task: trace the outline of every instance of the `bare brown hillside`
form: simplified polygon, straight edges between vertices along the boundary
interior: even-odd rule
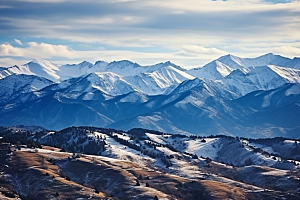
[[[227,183],[218,181],[210,180],[190,179],[152,169],[148,166],[141,165],[131,161],[122,160],[100,156],[94,156],[81,154],[77,155],[65,152],[60,152],[60,149],[44,146],[43,149],[24,149],[11,152],[5,162],[6,167],[1,174],[1,199],[13,199],[19,197],[23,199],[33,200],[38,199],[141,199],[176,199],[180,200],[195,199],[257,199],[259,198],[268,199],[280,198],[283,194],[287,199],[294,199],[298,196],[291,196],[279,192],[259,190],[251,190],[249,185],[239,182]],[[203,169],[208,173],[214,173],[208,169]]]

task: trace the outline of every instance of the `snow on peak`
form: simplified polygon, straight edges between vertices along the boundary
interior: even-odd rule
[[[99,65],[108,65],[108,63],[104,61],[98,60],[100,61],[96,61],[94,65],[96,66]]]
[[[194,77],[178,69],[173,67],[174,66],[167,65],[167,66],[159,68],[150,66],[146,71],[148,71],[147,72],[132,76],[128,76],[124,78],[133,85],[139,90],[149,95],[153,95],[162,94],[169,90],[172,90],[185,80],[189,80],[194,79]]]
[[[196,78],[192,80],[187,80],[181,83],[173,92],[174,93],[182,93],[190,90],[194,88],[199,86],[203,86],[204,82],[202,79]]]
[[[58,69],[58,65],[52,63],[48,61],[36,59],[26,64],[20,66],[16,65],[12,66],[13,67],[3,68],[0,72],[0,79],[8,76],[14,74],[21,74],[34,75],[48,79],[53,81],[56,82],[58,81],[59,77],[57,74]]]
[[[188,73],[193,76],[202,78],[206,78],[214,80],[216,80],[222,79],[226,76],[230,74],[233,70],[233,69],[221,62],[217,60],[216,60],[209,63],[201,68],[188,70],[187,73]]]
[[[187,80],[192,80],[196,77],[218,81],[227,89],[238,95],[243,95],[258,89],[272,89],[286,83],[300,83],[300,66],[300,58],[289,59],[281,56],[270,53],[254,58],[242,58],[229,54],[221,57],[207,64],[201,68],[185,70],[169,61],[159,63],[154,65],[142,66],[128,60],[114,61],[110,63],[102,61],[98,61],[94,64],[84,61],[78,64],[66,65],[59,66],[48,61],[36,59],[24,65],[0,69],[0,79],[8,76],[12,74],[23,74],[34,75],[46,78],[55,82],[60,82],[77,77],[83,77],[93,73],[100,79],[114,85],[116,80],[123,82],[132,89],[125,89],[123,93],[130,91],[137,91],[142,92],[148,95],[168,94],[174,90],[178,85]],[[116,92],[110,92],[111,90],[103,89],[105,93],[116,95],[122,93],[118,88]],[[70,85],[64,82],[64,88]],[[112,72],[114,75],[107,73]]]
[[[110,63],[106,66],[106,71],[114,72],[114,73],[125,76],[135,75],[140,73],[143,71],[142,67],[138,64],[127,60],[124,60],[120,61],[114,61]]]
[[[186,71],[186,70],[175,64],[170,61],[166,61],[166,62],[159,63],[155,65],[149,66],[149,68],[156,68],[154,69],[165,67],[171,66],[177,69],[182,71]]]
[[[224,64],[218,61],[214,62],[216,63],[216,69],[222,76],[223,77],[224,77],[230,74],[233,70],[231,68]]]
[[[116,96],[129,93],[137,90],[121,76],[111,72],[96,72],[87,76],[87,80],[92,84],[90,86],[112,96]]]
[[[60,77],[57,74],[57,73],[59,66],[48,61],[36,59],[24,65],[24,67],[30,68],[29,69],[29,71],[38,76],[46,78],[55,82],[57,82],[58,81]]]
[[[286,83],[300,83],[300,70],[293,69],[268,65],[270,66],[251,67],[241,70],[235,70],[223,80],[222,80],[225,87],[231,91],[235,92],[240,95],[244,95],[248,93],[252,92],[256,90],[269,90],[274,89],[283,85]]]
[[[40,77],[33,75],[17,74],[13,74],[11,75],[6,77],[2,79],[0,79],[0,89],[1,87],[0,94],[1,98],[0,102],[2,101],[6,101],[9,99],[13,99],[18,97],[18,95],[36,91],[41,90],[41,89],[53,84],[54,82],[51,81],[42,77]]]
[[[78,64],[79,66],[79,68],[87,68],[85,67],[89,68],[93,67],[93,64],[89,62],[85,61],[82,62]]]
[[[136,63],[134,63],[128,60],[123,60],[119,61],[114,61],[108,64],[107,69],[109,70],[111,68],[117,68],[122,69],[128,67],[134,67],[132,68],[140,67],[140,65]]]
[[[31,72],[28,67],[24,66],[22,66],[14,65],[14,66],[7,68],[5,68],[1,69],[0,74],[0,79],[2,79],[8,76],[15,74],[22,74],[33,75],[35,74]]]
[[[223,56],[217,59],[217,60],[233,69],[238,69],[243,68],[243,67],[242,63],[244,59],[230,54]]]
[[[236,69],[235,70],[234,69],[231,73],[224,78],[228,79],[231,79],[235,77],[243,77],[247,75],[247,71],[249,70]]]
[[[70,64],[64,65],[63,65],[59,68],[58,75],[59,75],[61,80],[64,80],[76,77],[78,77],[90,74],[91,73],[98,72],[102,72],[106,70],[106,67],[108,63],[103,61],[98,61],[93,65],[92,63],[85,61],[82,62],[78,64],[76,64],[68,65]]]

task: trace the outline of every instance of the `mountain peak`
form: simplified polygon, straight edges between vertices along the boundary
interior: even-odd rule
[[[170,61],[167,61],[163,63],[162,62],[163,66],[171,66],[182,71],[186,71],[187,70],[182,68],[178,65],[177,65],[174,63]]]
[[[273,56],[275,54],[271,53],[268,53],[264,55],[262,56]]]
[[[137,64],[132,62],[133,61],[127,60],[123,60],[115,61],[115,60],[112,62],[108,64]]]
[[[176,88],[175,89],[172,93],[181,93],[191,90],[191,89],[196,87],[198,86],[202,86],[204,82],[201,78],[200,80],[198,77],[192,80],[188,80],[184,81]]]
[[[80,63],[78,63],[82,65],[85,64],[93,64],[87,61],[83,61]]]
[[[277,56],[272,53],[266,53],[268,54],[264,54],[258,57],[257,57],[253,59],[266,58],[271,58],[275,56]]]
[[[161,63],[165,66],[178,66],[170,61],[166,61],[166,62]]]
[[[52,63],[46,60],[42,59],[33,59],[33,60],[25,64],[26,65],[37,64],[42,66],[45,65],[54,65]]]
[[[56,69],[59,66],[47,60],[41,59],[33,59],[33,60],[23,65],[26,66],[34,66],[38,65],[44,68]]]
[[[57,74],[57,73],[59,66],[50,62],[46,60],[39,59],[35,59],[30,62],[26,64],[23,65],[24,68],[26,68],[26,70],[38,76],[46,78],[55,82],[59,80],[60,77]]]
[[[236,69],[234,70],[224,78],[228,79],[232,79],[232,77],[242,77],[246,76],[246,73],[240,69]]]
[[[140,65],[131,61],[127,60],[121,60],[119,61],[114,61],[108,64],[107,67],[108,70],[112,68],[117,68],[121,69],[129,67],[129,66],[135,68],[140,67]]]
[[[222,56],[216,60],[230,67],[231,68],[235,69],[239,69],[243,67],[243,64],[242,63],[244,59],[233,55],[231,54],[227,54],[229,55]]]
[[[86,67],[89,68],[93,67],[93,64],[87,61],[84,61],[78,64],[79,65],[79,69],[86,68]]]
[[[100,61],[96,61],[94,65],[107,64],[107,62],[99,60]]]
[[[225,58],[234,60],[237,59],[242,59],[232,54],[228,54],[223,56],[222,56],[218,59],[216,60],[224,59],[225,59]]]

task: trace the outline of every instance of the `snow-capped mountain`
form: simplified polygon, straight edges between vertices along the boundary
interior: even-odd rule
[[[129,93],[135,91],[134,87],[127,82],[124,78],[114,73],[110,72],[96,72],[90,74],[86,76],[73,79],[71,79],[72,81],[67,80],[62,82],[58,85],[58,87],[63,88],[67,86],[66,90],[63,92],[67,95],[71,94],[74,96],[70,98],[78,98],[76,97],[83,95],[84,100],[89,100],[89,98],[93,96],[93,92],[97,91],[101,91],[103,93],[107,95],[114,96],[116,96]]]
[[[300,84],[295,84],[289,83],[291,84],[286,84],[282,86],[275,89],[262,91],[256,91],[248,94],[236,100],[237,101],[242,104],[250,107],[256,109],[267,108],[284,106],[289,105],[292,103],[298,103],[300,100]],[[249,99],[253,99],[255,101],[249,101]]]
[[[251,134],[255,137],[276,136],[287,134],[297,137],[299,113],[299,97],[297,88],[300,83],[300,71],[297,66],[298,58],[290,59],[271,54],[267,54],[256,58],[241,58],[231,55],[223,56],[199,69],[185,70],[170,62],[166,62],[148,66],[143,66],[126,60],[107,63],[103,61],[98,61],[94,64],[85,61],[78,64],[61,66],[45,61],[34,61],[21,66],[16,66],[0,69],[1,78],[0,125],[36,125],[52,129],[59,129],[69,126],[86,125],[119,128],[125,130],[137,127],[159,130],[163,132],[191,134],[219,134],[236,135]],[[288,119],[293,115],[293,120]]]
[[[254,58],[241,58],[230,54],[228,55],[223,56],[217,59],[217,61],[218,61],[228,66],[229,66],[233,69],[238,69],[251,67],[268,65],[272,65],[297,69],[299,69],[300,67],[300,58],[296,57],[292,59],[280,56],[281,55],[275,55],[271,53],[270,53]]]
[[[267,90],[274,89],[286,83],[300,83],[300,75],[299,71],[300,63],[300,58],[289,59],[278,55],[268,54],[255,58],[242,58],[232,55],[223,56],[209,63],[201,68],[197,68],[189,70],[186,72],[196,77],[208,78],[209,79],[221,81],[224,87],[240,96],[247,94],[256,90]]]
[[[57,82],[60,78],[58,74],[57,76],[57,72],[59,69],[59,65],[57,65],[48,61],[44,60],[34,60],[26,64],[19,66],[15,65],[11,67],[5,68],[0,69],[0,78],[4,78],[10,75],[15,74],[21,74],[34,75],[48,79],[52,81]]]
[[[138,64],[125,60],[108,63],[103,61],[98,61],[94,64],[85,61],[78,64],[69,65],[69,64],[60,66],[49,62],[45,60],[35,60],[24,65],[18,66],[14,66],[7,68],[1,68],[0,73],[0,78],[4,78],[13,74],[28,74],[46,78],[57,83],[62,83],[62,85],[66,85],[69,79],[80,77],[84,77],[90,74],[101,73],[107,75],[101,75],[101,80],[98,80],[98,82],[105,93],[114,96],[122,94],[125,94],[134,90],[138,90],[150,95],[162,94],[167,91],[170,91],[180,84],[182,81],[194,79],[194,77],[186,73],[185,70],[170,62],[161,63],[150,66],[141,66]],[[113,81],[117,77],[121,82],[126,83],[131,89],[130,91],[126,89],[119,85],[114,85]],[[98,85],[94,83],[93,86]]]
[[[267,90],[274,89],[283,85],[287,83],[300,83],[300,70],[269,65],[267,66],[252,67],[241,69],[237,69],[232,72],[222,80],[225,87],[229,90],[236,93],[241,96],[245,95],[253,91],[260,90]]]
[[[188,71],[188,73],[196,77],[199,77],[206,78],[214,80],[218,80],[222,79],[228,75],[233,71],[233,69],[219,61],[215,60],[217,61],[213,61],[210,63],[201,68],[192,69]]]
[[[24,98],[26,96],[25,94],[29,93],[34,96],[38,94],[37,91],[38,91],[47,86],[54,84],[55,83],[51,81],[42,77],[38,77],[34,75],[17,74],[13,74],[4,79],[0,79],[0,89],[1,87],[0,94],[1,98],[0,99],[0,103],[5,103],[10,101],[16,98],[16,102],[20,101],[22,102],[30,99]]]
[[[192,76],[170,65],[171,66],[162,66],[160,69],[158,66],[154,66],[155,69],[149,68],[146,72],[133,76],[129,76],[125,77],[125,79],[140,91],[144,92],[145,94],[150,95],[162,94],[168,91],[170,91],[177,87],[179,84],[186,80],[191,80],[196,78]]]
[[[100,72],[104,71],[105,68],[108,63],[101,61],[96,62],[94,66],[92,63],[85,61],[82,62],[78,64],[71,64],[63,65],[59,67],[58,75],[60,76],[60,80],[66,80],[72,78],[86,75],[92,73],[96,72]]]
[[[3,67],[0,68],[0,79],[2,79],[13,74],[21,74],[34,75],[34,73],[30,71],[30,69],[29,68],[22,65],[20,66],[15,65],[7,68]]]

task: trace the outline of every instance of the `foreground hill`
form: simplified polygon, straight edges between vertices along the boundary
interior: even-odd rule
[[[154,131],[142,129],[133,129],[127,132],[119,130],[90,127],[72,127],[57,132],[22,126],[8,128],[2,127],[1,138],[1,178],[0,183],[3,196],[19,196],[23,199],[74,199],[79,198],[102,199],[223,199],[229,198],[234,199],[300,199],[299,186],[300,182],[299,165],[300,141],[282,138],[255,139],[220,136],[203,137],[179,135],[169,135]],[[6,142],[14,143],[16,146],[11,145]]]

